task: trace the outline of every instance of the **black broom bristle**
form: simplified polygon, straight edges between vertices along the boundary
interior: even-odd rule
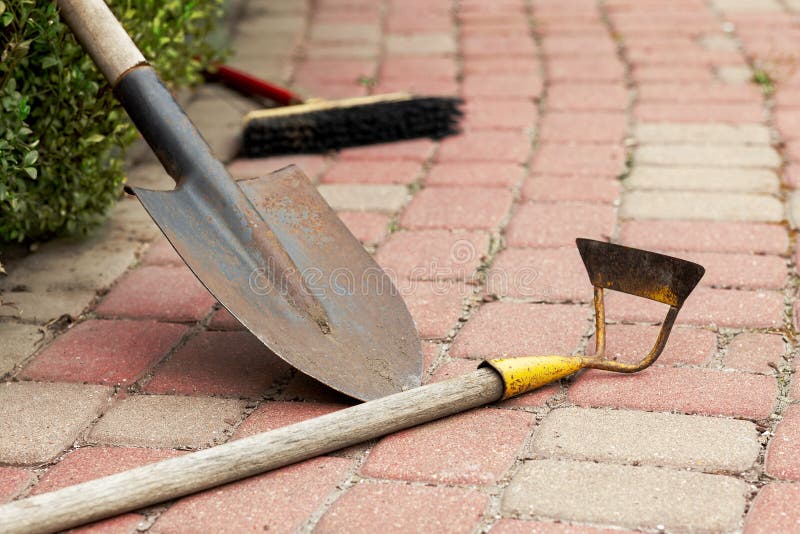
[[[247,157],[262,157],[281,154],[302,153],[319,153],[343,148],[424,137],[439,139],[459,132],[458,124],[462,114],[460,107],[464,101],[455,97],[416,97],[405,100],[380,102],[316,110],[285,115],[258,117],[247,121],[244,128],[242,154]]]

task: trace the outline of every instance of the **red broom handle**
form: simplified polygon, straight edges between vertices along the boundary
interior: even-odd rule
[[[240,92],[250,95],[255,95],[268,98],[281,105],[289,105],[303,103],[303,98],[285,88],[275,85],[241,70],[226,65],[220,64],[210,69],[212,76],[227,85]]]

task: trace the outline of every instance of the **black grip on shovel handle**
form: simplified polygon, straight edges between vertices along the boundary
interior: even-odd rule
[[[121,77],[113,90],[116,97],[123,106],[139,131],[152,149],[170,176],[179,184],[188,179],[195,181],[209,180],[227,174],[225,168],[213,155],[209,146],[152,68],[148,66],[141,66],[130,70]]]

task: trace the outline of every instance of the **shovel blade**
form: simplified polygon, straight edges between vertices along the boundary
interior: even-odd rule
[[[139,199],[192,271],[224,307],[277,355],[304,373],[347,395],[362,400],[370,400],[417,386],[421,383],[422,361],[420,341],[412,319],[403,300],[390,279],[343,224],[306,176],[293,165],[266,176],[237,182],[228,189],[228,196],[236,198],[208,200],[204,194],[184,184],[172,191],[134,190]],[[288,256],[299,274],[308,298],[321,307],[324,321],[314,320],[272,274],[273,259],[253,249],[254,234],[267,233]]]

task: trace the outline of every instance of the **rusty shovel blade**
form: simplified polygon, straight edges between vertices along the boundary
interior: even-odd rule
[[[330,208],[304,173],[293,165],[263,177],[241,181],[217,181],[217,186],[225,191],[208,192],[196,182],[186,181],[171,191],[133,190],[194,274],[231,313],[277,355],[306,374],[347,395],[362,400],[370,400],[421,385],[422,363],[420,341],[410,314],[392,282]]]

